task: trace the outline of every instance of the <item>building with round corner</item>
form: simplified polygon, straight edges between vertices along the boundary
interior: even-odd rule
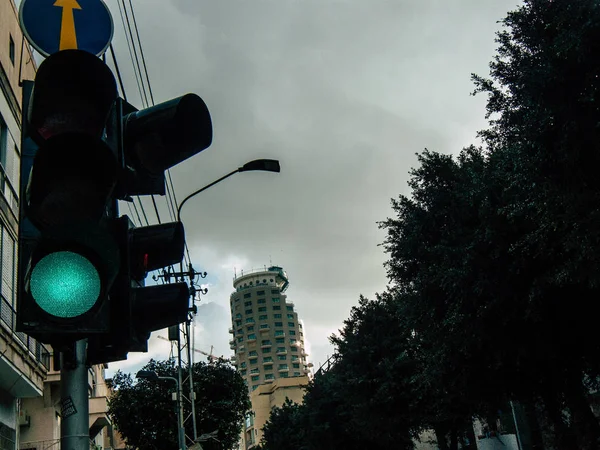
[[[230,297],[230,305],[232,325],[229,331],[232,336],[229,347],[235,352],[232,361],[244,379],[249,389],[253,413],[247,418],[242,435],[242,448],[249,449],[258,443],[262,435],[262,427],[268,418],[272,407],[282,405],[286,398],[300,403],[304,394],[304,386],[308,383],[311,365],[307,360],[304,331],[293,302],[289,301],[286,294],[289,282],[286,272],[281,267],[272,266],[256,270],[246,271],[235,275],[233,283],[234,291]]]

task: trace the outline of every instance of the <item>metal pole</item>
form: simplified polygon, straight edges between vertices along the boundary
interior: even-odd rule
[[[61,402],[61,450],[89,450],[89,428],[88,370],[86,364],[87,340],[83,339],[76,342],[61,352],[61,380],[60,384]]]
[[[179,428],[180,442],[181,450],[185,450],[186,448],[184,422],[184,416],[182,396],[182,376],[181,345],[181,330],[178,325],[178,338],[177,342],[178,346],[178,372],[177,395],[177,406],[179,411],[179,415],[178,419],[179,423]]]
[[[515,426],[517,445],[518,447],[518,450],[522,450],[522,445],[519,428],[518,424],[515,410],[514,405],[512,399],[510,402],[511,409]]]
[[[193,429],[193,438],[195,443],[197,439],[197,425],[196,421],[195,400],[195,396],[193,378],[193,368],[192,359],[191,344],[192,340],[190,332],[190,320],[187,320],[186,323],[187,353],[189,386],[189,392],[191,405],[191,409]]]

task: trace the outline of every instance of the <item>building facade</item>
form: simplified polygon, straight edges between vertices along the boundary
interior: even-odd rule
[[[287,397],[294,401],[301,402],[310,372],[310,365],[307,360],[303,327],[299,320],[294,303],[288,300],[285,293],[289,285],[287,274],[281,267],[272,266],[268,268],[243,273],[235,277],[233,284],[235,290],[230,297],[230,305],[232,322],[230,347],[234,352],[233,362],[249,388],[252,405],[252,413],[246,421],[242,435],[242,448],[249,449],[259,442],[262,435],[262,428],[267,420],[271,409],[276,406],[281,406]]]
[[[24,334],[16,332],[16,270],[18,227],[20,151],[21,120],[21,94],[20,79],[34,79],[36,69],[35,62],[28,45],[24,45],[23,35],[19,26],[17,9],[13,0],[0,1],[0,225],[0,445],[0,449],[13,450],[18,449],[22,430],[27,426],[27,415],[23,414],[22,405],[26,399],[40,398],[44,388],[44,379],[49,368],[50,352],[45,346]]]
[[[43,384],[43,395],[39,397],[24,399],[20,411],[25,423],[21,428],[20,442],[19,449],[44,450],[55,450],[60,449],[60,372],[50,369]],[[88,368],[89,425],[90,448],[101,449],[115,449],[110,420],[107,415],[107,403],[110,390],[105,381],[105,370],[108,365],[95,365]]]
[[[0,340],[0,450],[34,449],[60,449],[60,394],[59,390],[60,373],[52,370],[52,349],[21,332],[16,332],[17,257],[20,168],[20,149],[22,114],[22,97],[21,80],[34,80],[36,72],[36,64],[31,50],[24,39],[18,20],[18,11],[14,0],[1,0],[0,5]],[[103,364],[89,368],[90,418],[90,444],[94,443],[97,448],[107,448],[115,439],[107,439],[110,426],[106,415],[107,399]]]

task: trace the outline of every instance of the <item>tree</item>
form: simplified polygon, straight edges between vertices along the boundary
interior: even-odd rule
[[[505,30],[498,35],[498,55],[491,64],[491,79],[474,76],[478,92],[487,93],[490,128],[482,133],[499,174],[506,182],[500,193],[501,206],[507,217],[520,222],[519,233],[512,243],[512,256],[521,271],[521,296],[527,299],[527,307],[522,310],[531,325],[531,339],[524,344],[536,343],[523,352],[533,356],[531,350],[537,349],[534,360],[547,374],[539,378],[544,402],[550,411],[556,428],[564,428],[561,409],[568,406],[579,448],[598,448],[600,428],[589,409],[582,380],[587,377],[596,378],[600,372],[599,343],[595,336],[595,318],[600,312],[598,299],[600,259],[597,250],[600,240],[600,181],[596,169],[600,161],[599,97],[600,89],[600,6],[596,0],[567,1],[527,0],[522,7],[511,13],[504,19]]]
[[[177,419],[175,404],[171,398],[171,393],[175,392],[174,383],[164,380],[155,381],[145,380],[134,381],[131,375],[118,371],[111,381],[115,391],[109,402],[108,414],[129,445],[140,450],[166,450],[178,448]],[[193,369],[196,416],[198,434],[208,433],[218,430],[217,437],[220,443],[211,440],[202,444],[206,450],[214,449],[225,450],[233,449],[238,440],[244,418],[250,409],[247,387],[235,369],[221,359],[211,363],[198,362],[194,364]],[[159,361],[151,360],[142,370],[154,371],[160,376],[178,377],[174,361]],[[187,436],[193,436],[190,422],[186,429]],[[184,415],[190,414],[189,408],[185,409]]]
[[[305,450],[309,448],[307,438],[308,433],[306,408],[304,405],[295,403],[288,399],[285,402],[281,407],[276,407],[271,410],[269,419],[263,428],[263,435],[260,450]]]

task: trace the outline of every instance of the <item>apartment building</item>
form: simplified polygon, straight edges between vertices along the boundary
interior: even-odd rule
[[[28,399],[41,398],[44,387],[44,379],[49,368],[50,352],[45,346],[24,334],[16,332],[16,265],[17,251],[19,191],[21,108],[21,89],[18,82],[23,78],[34,79],[36,67],[29,45],[24,45],[23,35],[19,26],[17,9],[13,0],[2,0],[0,6],[0,227],[0,448],[4,450],[16,450],[19,446],[21,431],[28,421],[22,411],[22,403]]]
[[[304,331],[293,302],[289,301],[286,294],[289,282],[286,272],[280,267],[271,267],[242,273],[234,278],[233,286],[235,290],[230,297],[232,326],[229,331],[233,336],[230,342],[230,347],[235,353],[232,360],[248,386],[252,405],[252,412],[246,421],[242,435],[242,448],[249,449],[259,442],[262,436],[262,428],[268,419],[272,408],[283,404],[286,398],[301,403],[304,393],[304,387],[308,383],[311,364],[307,362],[305,347]]]

